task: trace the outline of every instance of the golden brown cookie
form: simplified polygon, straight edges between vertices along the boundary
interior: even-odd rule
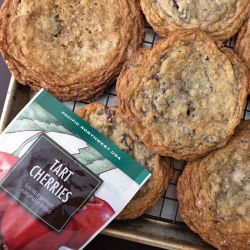
[[[90,103],[75,113],[91,125],[115,144],[133,158],[150,171],[152,175],[121,213],[118,215],[117,219],[122,220],[135,218],[143,214],[147,210],[155,206],[166,190],[174,174],[172,163],[169,158],[160,156],[161,155],[150,152],[141,141],[126,125],[120,117],[117,107],[106,108],[102,103]]]
[[[184,28],[188,29],[193,28],[198,28],[211,35],[214,39],[222,41],[228,40],[232,36],[237,33],[247,15],[250,8],[250,4],[249,0],[231,0],[209,1],[203,0],[199,1],[193,0],[141,0],[141,7],[148,21],[156,32],[161,36],[166,36],[171,31],[178,29]]]
[[[193,231],[197,233],[206,241],[218,249],[250,249],[250,120],[248,121],[242,121],[240,125],[236,128],[235,134],[228,142],[225,147],[213,151],[207,156],[188,163],[178,181],[177,188],[177,195],[179,202],[179,211],[181,216],[185,222]]]
[[[113,79],[117,76],[124,62],[133,52],[137,50],[144,37],[144,23],[140,11],[139,4],[134,0],[103,1],[89,0],[80,1],[52,0],[37,1],[33,0],[5,0],[0,13],[0,50],[11,72],[20,83],[29,85],[35,91],[44,88],[57,98],[64,101],[71,100],[83,100],[95,98],[102,94],[105,88],[112,83]]]
[[[241,120],[243,109],[247,94],[247,78],[246,67],[241,61],[230,49],[218,47],[214,41],[205,33],[198,30],[179,30],[170,33],[168,37],[158,41],[152,49],[140,49],[129,62],[125,64],[117,82],[117,94],[122,117],[149,149],[159,154],[185,160],[190,160],[201,156],[216,148],[222,147],[230,137]]]
[[[237,42],[236,40],[235,50],[238,55],[243,61],[246,65],[248,69],[249,85],[248,90],[250,94],[250,18],[248,18],[248,19],[245,23],[241,29],[240,33],[238,35]]]

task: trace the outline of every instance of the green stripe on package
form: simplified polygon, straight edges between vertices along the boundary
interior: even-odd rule
[[[42,90],[39,95],[35,98],[35,102],[41,106],[57,119],[65,126],[85,141],[99,152],[108,160],[121,170],[138,184],[141,185],[150,174],[149,171],[128,155],[90,125],[79,117],[64,105],[52,96],[46,91]]]

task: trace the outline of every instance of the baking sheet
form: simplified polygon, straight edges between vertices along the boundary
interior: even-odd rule
[[[141,217],[135,220],[125,221],[120,222],[115,221],[110,224],[102,233],[110,236],[133,241],[150,245],[167,249],[214,249],[203,241],[184,224],[178,212],[178,202],[176,196],[176,186],[177,180],[185,165],[185,161],[180,161],[174,160],[174,166],[175,172],[174,177],[165,194],[156,206],[152,209],[148,211]],[[18,84],[12,76],[10,83],[0,123],[0,131],[2,131],[6,126],[31,98],[33,94],[29,87]],[[116,94],[115,83],[110,87],[109,87],[101,97],[96,100],[109,107],[118,105]],[[154,32],[151,27],[146,25],[147,32],[143,43],[143,47],[151,48],[153,45],[159,38]],[[65,105],[73,111],[74,111],[91,102],[90,100],[85,102],[66,102]],[[249,96],[245,105],[244,112],[242,119],[250,119],[250,99]],[[236,37],[235,37],[227,42],[226,46],[230,48],[234,48]]]
[[[178,177],[181,173],[185,163],[184,161],[180,161],[174,160],[175,174],[173,179],[166,192],[158,204],[152,209],[148,211],[141,217],[135,220],[123,221],[113,221],[102,233],[106,235],[136,242],[150,245],[167,249],[214,249],[203,241],[199,237],[186,227],[178,213],[178,202],[176,198],[176,194],[175,189]],[[0,131],[2,131],[6,126],[25,105],[34,93],[32,93],[28,87],[18,84],[13,77],[12,77],[8,91],[4,108],[0,124]],[[102,97],[97,100],[108,106],[112,106],[116,104],[116,96],[109,93],[107,93]],[[64,104],[74,111],[90,102],[81,103],[69,102]],[[244,110],[243,119],[250,119],[250,97],[248,97]],[[112,92],[114,87],[113,87],[108,91]]]
[[[113,221],[108,227],[103,230],[102,234],[114,237],[150,245],[167,249],[213,249],[189,229],[185,226],[177,212],[178,210],[178,203],[176,197],[175,188],[177,180],[184,166],[185,161],[174,161],[175,171],[175,176],[167,191],[155,208],[149,210],[146,214],[135,220],[121,221]],[[30,100],[34,93],[30,89],[30,88],[17,83],[12,76],[10,83],[0,123],[0,133],[25,105]],[[117,104],[116,95],[111,93],[114,89],[114,85],[107,91],[110,91],[97,100],[108,106],[112,106]],[[73,111],[91,102],[68,102],[64,104]]]

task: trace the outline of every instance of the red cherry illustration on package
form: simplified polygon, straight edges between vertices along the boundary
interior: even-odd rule
[[[115,213],[111,206],[105,201],[99,198],[95,197],[95,200],[92,202],[90,201],[85,204],[82,209],[81,208],[73,218],[74,230],[74,232],[69,242],[66,246],[76,249],[77,249],[83,245],[94,233],[108,221],[111,216]]]
[[[9,154],[5,152],[0,152],[0,182],[9,171],[16,163],[19,159],[18,155],[19,155],[21,150],[31,141],[39,135],[41,134],[39,133],[38,133],[29,138],[25,141],[22,144],[13,154]],[[0,217],[2,217],[4,212],[12,201],[12,200],[3,193],[3,191],[0,191]]]
[[[3,215],[8,206],[12,203],[14,202],[6,195],[6,194],[1,191],[0,192],[0,217],[2,218]]]
[[[4,241],[10,250],[14,249],[31,250],[41,250],[39,249],[53,250],[57,249],[68,241],[72,233],[73,229],[73,223],[71,222],[67,225],[61,233],[54,232],[48,227],[43,224],[37,219],[36,219],[30,214],[17,204],[13,203],[13,204],[9,206],[4,214],[1,225],[1,229]]]
[[[36,138],[42,133],[40,131],[39,133],[32,136],[22,143],[13,154],[9,154],[5,152],[0,152],[0,182],[3,178],[8,172],[15,164],[19,159],[18,155],[19,155],[23,148],[30,142]]]
[[[10,154],[4,152],[0,152],[0,182],[3,178],[8,172],[15,164],[19,159],[19,158]],[[4,194],[2,190],[0,190],[0,217],[2,217],[4,213],[4,212],[12,201],[11,200],[8,196]]]
[[[2,180],[2,179],[10,169],[11,167],[15,165],[15,164],[19,159],[19,158],[10,154],[4,152],[0,152],[0,180]]]

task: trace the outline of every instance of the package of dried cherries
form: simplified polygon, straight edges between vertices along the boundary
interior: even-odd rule
[[[116,217],[150,176],[148,171],[66,107],[44,90],[41,90],[24,108],[9,125],[0,136],[0,222],[1,245],[3,249],[14,249],[33,250],[44,249],[48,250],[61,249],[76,249],[83,248]]]

